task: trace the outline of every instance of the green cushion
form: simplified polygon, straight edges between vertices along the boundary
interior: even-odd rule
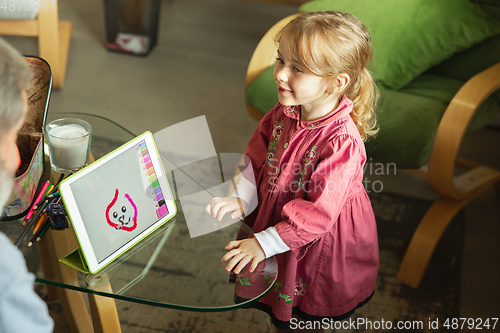
[[[246,93],[246,99],[247,103],[253,106],[258,110],[264,114],[274,107],[278,101],[278,93],[276,84],[273,77],[273,72],[275,65],[273,65],[264,70],[256,79],[248,85]]]
[[[408,85],[400,90],[398,91],[406,93],[433,99],[437,100],[447,105],[452,99],[464,83],[464,81],[427,74],[423,74],[417,78]],[[496,99],[492,98],[488,98],[480,107],[479,109],[471,120],[466,133],[471,133],[493,122],[500,112],[500,105]]]
[[[448,58],[458,51],[465,49],[489,37],[500,33],[500,22],[487,15],[478,5],[466,0],[407,0],[401,1],[383,0],[317,0],[301,5],[300,10],[304,12],[330,10],[336,10],[350,13],[362,20],[370,30],[374,52],[374,58],[370,68],[376,78],[385,85],[394,89],[400,89],[426,70]]]
[[[491,37],[471,48],[458,53],[447,60],[432,68],[427,72],[429,73],[461,80],[466,81],[476,74],[500,62],[500,34],[495,36]]]
[[[464,82],[453,78],[446,78],[428,74],[424,74],[418,77],[405,87],[399,90],[393,90],[380,85],[380,102],[378,116],[380,131],[377,137],[367,141],[366,146],[368,154],[375,161],[385,163],[396,163],[398,168],[418,168],[425,164],[429,157],[438,124],[448,104]],[[255,107],[265,115],[278,101],[276,86],[272,77],[273,68],[269,67],[262,73],[248,86],[247,95],[247,102]],[[468,131],[472,131],[492,122],[499,113],[500,107],[494,99],[489,98],[480,108],[471,122]]]
[[[398,168],[418,168],[426,164],[430,155],[439,122],[450,101],[464,83],[458,80],[425,74],[418,77],[404,88],[396,91],[380,85],[380,102],[378,116],[380,131],[377,137],[366,142],[367,154],[376,161],[386,163],[396,163]],[[498,115],[500,109],[498,103],[490,97],[483,104],[471,121],[467,131],[470,132],[491,123]]]
[[[500,62],[500,35],[496,35],[482,42],[471,48],[453,55],[451,58],[436,66],[428,70],[427,73],[447,77],[458,79],[462,81],[467,81],[476,74]],[[494,93],[493,97],[500,103],[500,90]]]
[[[482,9],[489,15],[498,20],[500,20],[500,2],[497,0],[469,0],[473,3],[475,3],[479,4]]]

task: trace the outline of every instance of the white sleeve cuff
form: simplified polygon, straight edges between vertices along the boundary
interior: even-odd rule
[[[244,200],[249,206],[253,199],[254,200],[255,200],[257,195],[256,190],[256,186],[249,181],[244,177],[242,176],[239,181],[236,185],[236,189],[231,195],[231,197],[236,197]]]
[[[265,230],[254,235],[257,240],[264,251],[266,256],[266,259],[278,254],[291,250],[284,242],[279,235],[274,226],[269,228]]]

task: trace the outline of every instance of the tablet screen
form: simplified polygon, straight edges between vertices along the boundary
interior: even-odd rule
[[[145,141],[141,141],[92,171],[92,177],[82,177],[71,183],[70,187],[85,227],[97,261],[99,264],[170,212],[164,200],[170,198],[169,188],[161,188],[147,148]]]

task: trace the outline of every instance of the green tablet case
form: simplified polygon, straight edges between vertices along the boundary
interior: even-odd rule
[[[90,272],[86,264],[85,258],[80,250],[80,248],[75,249],[75,250],[64,257],[60,259],[61,262],[80,271],[84,273],[90,273]]]

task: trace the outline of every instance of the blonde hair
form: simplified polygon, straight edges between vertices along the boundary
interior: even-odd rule
[[[349,75],[350,81],[343,93],[353,102],[353,110],[350,115],[357,127],[363,140],[371,136],[375,136],[378,131],[375,114],[376,105],[378,100],[378,90],[370,73],[367,68],[373,56],[373,49],[371,43],[371,38],[364,24],[350,14],[330,11],[305,13],[299,16],[286,25],[278,34],[275,39],[281,51],[303,66],[309,71],[318,76],[335,78],[338,74],[345,73]],[[329,93],[333,93],[333,86]]]

